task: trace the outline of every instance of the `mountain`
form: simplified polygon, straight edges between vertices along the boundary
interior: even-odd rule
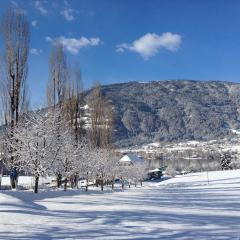
[[[157,142],[169,143],[170,142],[178,142],[188,140],[195,140],[206,141],[214,139],[229,138],[235,136],[234,130],[240,128],[240,85],[236,83],[213,81],[166,80],[168,81],[154,81],[145,83],[137,82],[122,83],[102,86],[102,93],[111,103],[114,109],[114,142],[119,146],[127,146]]]

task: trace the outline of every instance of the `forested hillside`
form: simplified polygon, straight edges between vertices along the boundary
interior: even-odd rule
[[[239,117],[240,101],[240,85],[234,83],[214,81],[192,81],[180,80],[172,81],[155,81],[147,83],[133,82],[109,85],[102,86],[102,94],[112,103],[114,110],[114,127],[115,131],[114,138],[115,142],[123,146],[154,142],[174,142],[186,140],[208,140],[226,137],[230,137],[234,135],[232,130],[240,127]]]

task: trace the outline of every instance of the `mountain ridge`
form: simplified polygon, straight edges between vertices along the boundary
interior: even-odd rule
[[[188,80],[161,80],[143,83],[134,81],[132,82],[104,85],[101,87],[103,95],[110,101],[113,106],[114,112],[114,141],[117,145],[122,146],[144,144],[154,142],[178,142],[186,140],[210,140],[227,137],[233,138],[234,134],[231,129],[236,129],[240,128],[240,120],[239,116],[240,108],[240,84],[232,82],[209,80],[211,81]]]

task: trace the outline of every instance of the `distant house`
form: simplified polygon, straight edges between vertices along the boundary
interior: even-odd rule
[[[144,160],[140,158],[136,155],[130,154],[126,154],[128,155],[124,155],[119,161],[120,164],[125,165],[143,164],[145,160]]]
[[[163,175],[163,171],[165,171],[167,167],[168,166],[161,166],[163,167],[156,168],[152,170],[149,170],[148,175],[150,179],[160,179]]]
[[[156,168],[152,170],[150,170],[148,174],[150,179],[160,179],[162,176],[162,170],[161,172],[160,168]]]

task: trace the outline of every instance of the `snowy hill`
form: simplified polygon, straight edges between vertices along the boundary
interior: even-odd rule
[[[208,185],[208,187],[212,187],[210,186],[216,187],[217,185],[221,185],[226,187],[228,186],[224,184],[235,185],[236,185],[240,184],[240,170],[231,170],[227,171],[213,171],[197,173],[192,173],[185,175],[179,175],[174,178],[164,181],[157,183],[150,184],[150,186],[156,187],[167,186],[171,187],[172,186],[176,186],[180,187],[184,186],[188,187],[197,186],[204,186]]]

